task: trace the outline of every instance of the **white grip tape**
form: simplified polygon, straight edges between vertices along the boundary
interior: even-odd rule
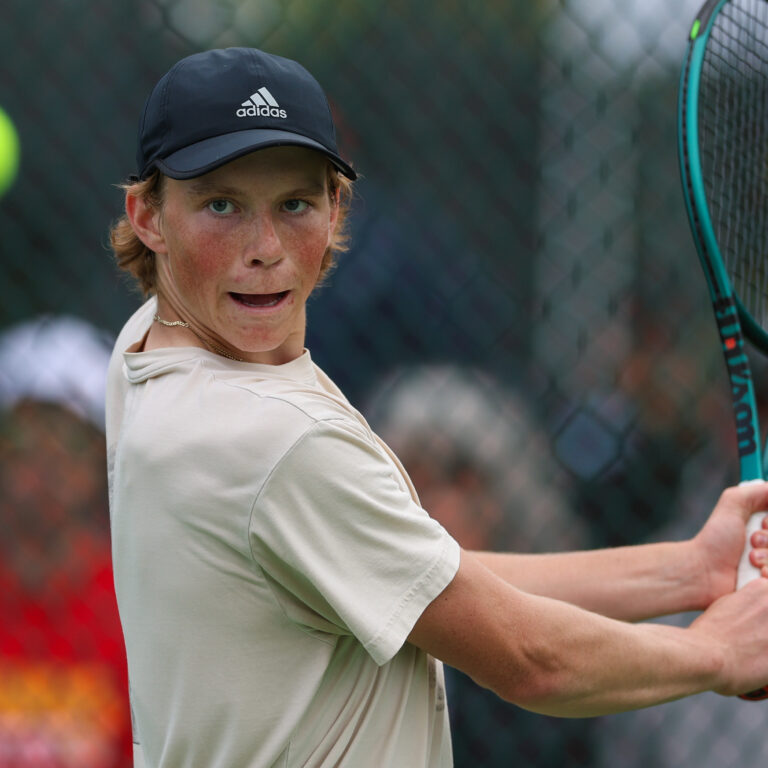
[[[750,542],[751,535],[761,529],[763,520],[768,514],[768,512],[757,512],[752,515],[747,522],[746,531],[746,545],[739,564],[737,574],[737,589],[752,581],[760,576],[760,570],[751,564],[749,557],[750,553],[753,548]],[[763,483],[763,480],[751,480],[742,482],[738,485],[745,485],[759,483]]]

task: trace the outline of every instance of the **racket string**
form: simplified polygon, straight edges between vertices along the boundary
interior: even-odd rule
[[[735,290],[750,315],[764,327],[768,318],[768,271],[765,264],[768,221],[768,13],[767,0],[738,0],[728,4],[715,20],[702,67],[700,90],[699,139],[707,198],[717,239]]]

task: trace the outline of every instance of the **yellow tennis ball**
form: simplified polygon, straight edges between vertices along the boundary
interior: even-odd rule
[[[0,107],[0,198],[8,191],[14,182],[18,172],[20,156],[20,142],[18,134],[12,120],[4,110]]]

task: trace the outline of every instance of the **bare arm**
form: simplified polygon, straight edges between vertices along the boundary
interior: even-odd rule
[[[464,672],[502,697],[534,711],[559,716],[592,716],[652,705],[707,690],[732,695],[760,688],[768,681],[768,579],[758,579],[735,593],[736,568],[745,540],[745,524],[751,513],[768,507],[767,483],[727,489],[701,532],[688,543],[635,547],[559,556],[527,557],[463,553],[458,573],[442,594],[427,607],[408,638],[412,643]],[[577,604],[625,618],[709,605],[688,629],[659,625],[625,623],[582,608]],[[753,565],[767,554],[764,548],[753,552]]]
[[[581,552],[540,555],[525,555],[483,552],[475,553],[480,562],[504,580],[524,591],[565,601],[612,618],[631,621],[691,610],[703,610],[717,598],[732,591],[736,583],[736,570],[745,540],[745,523],[752,512],[764,509],[768,502],[767,485],[747,490],[740,488],[730,489],[723,494],[708,521],[696,537],[688,541],[645,545]],[[768,557],[765,544],[755,543],[756,548],[751,555],[755,566]]]
[[[533,711],[558,716],[592,716],[652,705],[710,689],[730,695],[760,687],[768,680],[768,581],[762,579],[717,602],[688,629],[656,625],[635,625],[616,621],[557,600],[520,592],[487,569],[474,555],[464,552],[458,574],[441,595],[428,606],[413,629],[408,641],[464,672],[505,699]]]
[[[503,580],[523,591],[564,601],[615,619],[633,621],[685,611],[703,609],[709,602],[708,580],[701,578],[702,566],[689,541],[579,552],[532,555],[485,552],[473,553],[480,562]]]

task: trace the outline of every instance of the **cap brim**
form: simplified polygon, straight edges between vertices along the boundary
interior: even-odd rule
[[[340,156],[318,142],[301,135],[286,131],[263,129],[251,129],[209,138],[183,148],[163,159],[155,160],[154,165],[164,174],[172,178],[181,180],[198,177],[240,157],[260,149],[277,146],[302,146],[316,150],[326,155],[342,174],[354,181],[357,177],[356,172]]]

